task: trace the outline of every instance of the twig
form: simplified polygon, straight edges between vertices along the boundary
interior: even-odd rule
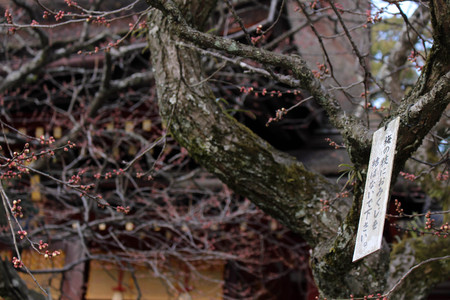
[[[341,14],[336,7],[333,1],[328,1],[330,5],[337,17],[339,22],[341,25],[346,35],[346,36],[350,43],[355,54],[358,58],[360,64],[364,71],[364,91],[365,107],[368,107],[369,100],[368,97],[368,93],[369,89],[368,84],[368,79],[372,77],[365,60],[364,56],[360,52],[351,35],[345,23],[342,18]],[[366,109],[366,118],[367,126],[370,127],[370,123],[368,111]]]
[[[22,259],[18,247],[15,235],[14,227],[13,226],[10,213],[11,209],[8,199],[8,198],[3,188],[3,184],[0,180],[0,192],[2,199],[3,204],[7,219],[11,231],[13,244],[14,244],[16,254],[18,259],[22,262]],[[48,296],[48,294],[46,290],[42,287],[34,276],[26,266],[22,263],[22,266],[30,277],[32,278],[35,283],[43,293],[47,296]]]
[[[428,263],[439,260],[443,260],[450,259],[450,255],[447,255],[447,256],[431,258],[421,262],[418,264],[409,269],[391,289],[384,295],[382,296],[388,297],[394,292],[405,279],[411,272],[425,264]]]
[[[402,10],[399,4],[395,2],[394,3],[395,7],[396,6],[405,22],[415,33],[421,40],[422,41],[422,45],[424,49],[425,53],[425,55],[422,55],[420,52],[416,51],[424,60],[426,60],[427,54],[426,46],[424,37],[416,29],[411,23],[408,18]],[[410,40],[411,45],[415,51],[414,42]],[[409,34],[408,32],[408,39],[410,39]]]
[[[450,212],[450,210],[446,210],[444,211],[437,211],[425,213],[411,214],[402,214],[398,215],[386,214],[389,218],[405,218],[403,217],[409,218],[422,217],[420,216],[432,215],[449,214]]]
[[[232,14],[234,18],[238,23],[240,27],[244,33],[246,39],[248,44],[252,44],[250,35],[245,26],[242,20],[237,14],[235,10],[230,1],[231,0],[225,0],[226,4],[228,8]]]
[[[303,14],[305,15],[312,30],[317,38],[317,39],[326,58],[326,60],[330,70],[331,77],[335,82],[338,86],[342,86],[340,82],[337,79],[334,74],[334,69],[327,51],[325,46],[323,42],[322,36],[319,33],[314,25],[314,24],[310,15],[307,11],[305,6],[300,0],[296,0],[298,4],[302,10]],[[351,102],[351,97],[345,89],[342,90],[346,98]]]

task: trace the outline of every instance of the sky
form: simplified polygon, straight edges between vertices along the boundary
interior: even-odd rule
[[[416,2],[410,1],[404,1],[400,3],[400,7],[401,7],[403,12],[408,16],[411,16],[417,7],[418,6]],[[389,5],[387,13],[380,15],[384,17],[386,17],[390,15],[388,13],[397,13],[398,13],[398,11],[395,5]],[[378,7],[386,7],[388,4],[388,2],[380,0],[372,0],[372,3]]]
[[[380,15],[384,18],[387,18],[391,16],[390,14],[393,13],[397,13],[399,12],[395,5],[388,5],[389,3],[385,1],[379,0],[372,0],[372,2],[376,7],[380,8],[388,6],[387,12]],[[412,15],[415,10],[418,6],[417,4],[411,1],[405,1],[400,3],[400,6],[402,10],[408,17]],[[380,107],[385,100],[384,96],[373,100],[373,105],[376,107]]]

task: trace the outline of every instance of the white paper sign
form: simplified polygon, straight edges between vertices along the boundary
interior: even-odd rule
[[[397,138],[399,123],[399,116],[388,124],[387,128],[381,128],[374,133],[364,194],[353,259],[355,261],[368,255],[380,249],[382,241],[385,217],[388,199]]]

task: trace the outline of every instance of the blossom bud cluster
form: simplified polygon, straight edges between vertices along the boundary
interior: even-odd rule
[[[112,172],[108,172],[103,175],[100,173],[96,173],[94,176],[94,178],[99,179],[103,177],[105,178],[103,179],[109,179],[113,177],[114,176],[119,176],[124,174],[124,170],[121,168],[117,169],[113,169]]]
[[[367,23],[371,23],[372,24],[380,22],[382,19],[383,18],[379,15],[385,11],[382,9],[376,12],[376,13],[372,15],[371,11],[369,10],[366,11]]]
[[[266,124],[268,127],[271,122],[275,122],[279,121],[283,119],[284,115],[286,115],[288,111],[284,108],[283,108],[276,110],[276,115],[273,119],[271,116]]]
[[[398,201],[398,199],[395,199],[394,204],[395,204],[395,208],[396,212],[400,215],[403,215],[404,211],[401,207],[401,203],[402,202]]]
[[[400,172],[400,175],[404,177],[407,180],[411,181],[415,181],[417,178],[417,176],[416,175],[404,172]]]
[[[13,257],[12,262],[14,266],[14,268],[21,268],[23,266],[23,262],[19,259],[17,257]]]
[[[29,169],[25,166],[32,162],[37,160],[39,157],[44,156],[52,157],[55,155],[55,151],[59,149],[58,148],[43,150],[38,153],[32,152],[30,149],[30,144],[26,143],[22,151],[17,151],[13,152],[12,158],[2,158],[5,160],[8,170],[0,172],[0,179],[11,179],[22,178],[22,174],[29,174]],[[43,136],[38,139],[41,145],[49,145],[54,144],[55,140],[52,136],[47,139]],[[75,144],[69,141],[64,148],[65,152],[74,147],[75,147]]]
[[[55,257],[61,254],[61,252],[56,250],[52,252],[48,250],[46,250],[44,256],[46,259]]]
[[[329,200],[324,199],[320,199],[320,201],[322,205],[320,212],[321,211],[328,211],[330,207],[329,204]]]
[[[330,70],[327,68],[325,64],[316,63],[318,68],[318,70],[312,70],[313,75],[318,79],[324,79],[328,75],[330,74]]]
[[[27,231],[23,230],[19,230],[17,233],[19,234],[20,239],[24,239],[27,235]]]
[[[333,141],[329,138],[325,138],[325,141],[329,143],[330,146],[336,148],[334,149],[345,148],[345,145],[344,144],[340,144],[340,145]]]
[[[426,221],[425,225],[425,229],[428,230],[434,230],[433,234],[439,237],[442,237],[447,238],[449,233],[449,226],[448,222],[447,222],[439,227],[436,227],[435,224],[435,220],[431,218],[431,214],[432,213],[428,212],[427,213],[425,216]]]
[[[12,25],[13,23],[12,15],[9,9],[6,9],[4,15],[6,19],[7,23]],[[8,33],[13,34],[14,34],[17,29],[16,27],[9,27],[8,32]]]
[[[23,216],[23,209],[21,205],[20,206],[21,200],[22,199],[18,199],[13,201],[13,205],[11,209],[12,212],[15,217],[18,218],[16,217],[22,218]]]
[[[436,180],[441,181],[447,181],[449,178],[449,173],[450,172],[446,171],[442,173],[440,172],[438,173],[436,177]]]
[[[408,57],[408,61],[412,62],[418,70],[422,70],[423,66],[419,65],[419,61],[418,63],[417,58],[419,57],[419,53],[418,52],[413,50]]]
[[[371,103],[367,103],[364,107],[365,109],[369,109],[371,108],[373,112],[377,112],[381,113],[384,112],[386,108],[383,106],[382,106],[378,108],[376,106],[372,106],[372,104]],[[364,97],[365,97],[365,93],[364,92],[359,96]]]
[[[44,243],[41,239],[39,242],[39,250],[42,250],[47,248],[48,247],[48,243]]]
[[[77,2],[76,2],[72,0],[65,0],[64,2],[69,6],[67,7],[78,6]]]
[[[130,212],[130,208],[129,206],[125,207],[121,206],[117,206],[116,209],[117,212],[122,212],[126,214],[128,214]]]
[[[60,9],[56,15],[55,14],[55,19],[56,21],[60,21],[62,18],[63,20],[63,18],[65,14],[65,12],[61,10]]]
[[[275,97],[275,96],[279,98],[283,96],[283,94],[293,94],[297,96],[301,95],[301,91],[297,90],[288,90],[284,92],[283,92],[279,90],[275,90],[269,91],[265,88],[261,90],[257,90],[253,87],[249,87],[241,86],[240,88],[240,92],[243,93],[249,94],[253,93],[255,97],[257,97],[261,94],[263,96],[270,95],[271,97]]]

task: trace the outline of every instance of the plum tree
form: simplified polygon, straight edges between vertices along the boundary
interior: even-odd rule
[[[265,213],[302,238],[310,248],[310,266],[321,298],[355,298],[371,295],[395,299],[422,299],[434,285],[446,279],[450,273],[447,236],[448,182],[448,116],[446,112],[450,99],[450,4],[444,0],[422,1],[410,18],[401,9],[399,1],[390,1],[384,5],[397,7],[396,20],[386,25],[398,26],[388,54],[369,56],[368,41],[363,38],[373,23],[382,22],[381,9],[367,1],[267,1],[267,11],[278,11],[278,17],[255,21],[249,16],[240,15],[235,8],[249,3],[213,1],[147,0],[147,5],[138,1],[115,11],[100,9],[100,5],[88,9],[73,1],[65,1],[69,8],[62,10],[37,0],[45,16],[55,18],[55,23],[40,22],[28,4],[13,0],[32,19],[27,24],[6,9],[3,29],[18,36],[21,30],[34,37],[35,43],[20,47],[4,46],[4,55],[16,51],[6,67],[0,90],[8,112],[25,109],[13,101],[23,97],[31,100],[39,91],[20,89],[24,82],[32,85],[39,81],[36,75],[44,73],[62,98],[69,93],[71,104],[54,103],[57,93],[48,87],[44,88],[45,100],[40,94],[35,101],[68,119],[66,134],[54,142],[44,137],[38,138],[48,149],[30,166],[25,161],[30,158],[26,149],[2,157],[5,180],[18,177],[5,169],[23,167],[16,172],[39,174],[52,161],[43,158],[57,149],[70,152],[71,143],[85,134],[79,155],[69,164],[61,154],[62,177],[56,183],[81,193],[86,216],[90,201],[127,213],[139,210],[139,204],[125,200],[123,185],[136,183],[136,178],[161,176],[171,187],[178,181],[166,174],[173,170],[168,160],[182,166],[187,154],[236,193],[248,199]],[[432,213],[427,214],[429,228],[416,234],[403,235],[399,243],[384,243],[381,250],[357,262],[352,262],[352,258],[374,128],[383,126],[396,117],[401,118],[393,178],[420,170],[419,178],[408,176],[422,184],[443,215],[441,223],[431,221]],[[228,98],[243,92],[256,96],[269,94],[298,95],[298,106],[311,101],[326,112],[328,122],[339,131],[351,164],[349,180],[344,187],[307,168],[298,160],[265,141],[237,119],[238,103],[231,104]],[[144,122],[143,111],[159,112],[161,120],[156,133],[132,132],[137,123]],[[179,219],[165,192],[160,192],[164,209],[156,209],[160,217],[171,215],[180,224],[180,237],[191,234],[185,219]],[[295,46],[307,34],[315,40],[316,61],[311,61],[307,49],[275,47],[284,41]],[[68,27],[74,24],[83,24],[78,40],[48,36],[51,29]],[[139,2],[143,10],[131,13],[135,18],[125,29],[107,32],[95,28],[105,28],[125,18]],[[72,81],[62,85],[55,74],[62,58],[78,56],[82,61],[71,60],[65,76]],[[114,197],[97,196],[103,179],[117,178],[113,185],[121,187]],[[270,126],[288,116],[297,105],[276,111],[274,118],[265,120]],[[283,15],[292,28],[268,39]],[[132,54],[149,48],[151,63],[142,68],[142,58]],[[149,91],[141,88],[154,85],[159,105],[150,102]],[[172,137],[183,149],[176,155],[170,154]],[[338,74],[349,71],[357,74],[350,83]],[[221,81],[233,81],[234,91],[224,89]],[[136,194],[141,204],[148,195],[140,188]],[[121,111],[123,103],[132,103],[135,110]],[[90,166],[78,169],[78,174],[68,170],[77,164]],[[370,60],[379,60],[374,74],[371,70]],[[91,73],[76,70],[86,68],[90,64],[96,66]],[[85,184],[89,171],[97,181]],[[345,47],[327,41],[341,38]],[[421,66],[412,72],[408,60]],[[107,130],[124,128],[113,136]],[[14,57],[20,57],[20,66],[14,66]],[[132,147],[135,142],[141,144],[141,152]],[[340,50],[351,58],[335,56]],[[53,73],[42,70],[54,64]],[[93,221],[85,216],[86,229]],[[294,18],[304,20],[295,28]],[[219,73],[226,67],[229,75]],[[173,230],[169,220],[164,225]],[[136,90],[132,93],[123,92],[131,88]],[[6,128],[8,118],[1,122]],[[432,29],[427,32],[429,19]],[[131,170],[140,172],[131,176]],[[383,106],[377,108],[381,98]]]

